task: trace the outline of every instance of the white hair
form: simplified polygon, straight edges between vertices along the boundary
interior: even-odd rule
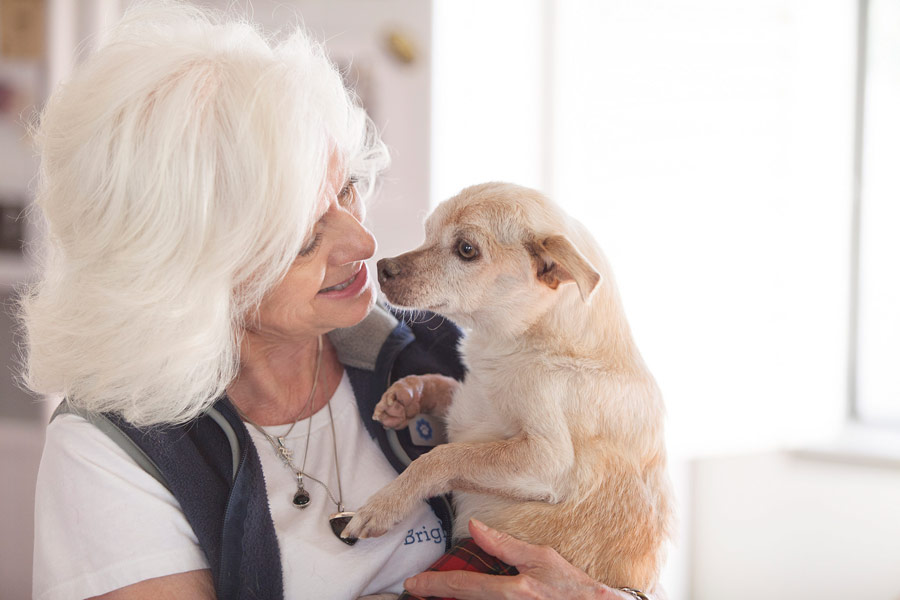
[[[42,158],[35,198],[48,232],[39,256],[41,279],[24,290],[18,310],[26,341],[22,381],[37,394],[63,394],[74,406],[91,411],[113,412],[138,425],[185,422],[199,415],[223,393],[238,372],[240,343],[245,320],[268,291],[281,280],[311,234],[317,200],[325,188],[329,159],[335,152],[366,198],[389,157],[366,115],[344,87],[339,73],[318,46],[298,27],[280,40],[269,40],[247,21],[171,1],[140,3],[129,10],[102,43],[50,97],[33,132]]]

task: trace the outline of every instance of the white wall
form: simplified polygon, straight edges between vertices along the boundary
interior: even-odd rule
[[[900,600],[900,464],[883,466],[854,464],[800,458],[783,452],[703,459],[694,464],[693,508],[692,600],[788,600],[805,599],[828,600]]]
[[[23,600],[31,597],[31,584],[33,541],[34,492],[43,439],[44,427],[39,423],[30,424],[21,420],[0,420],[0,473],[2,480],[0,487],[0,573],[0,597],[10,600]],[[58,492],[63,495],[66,490],[59,488]]]
[[[698,453],[775,448],[779,443],[829,434],[845,416],[847,355],[856,0],[678,0],[568,0],[557,2],[554,102],[554,195],[592,230],[611,259],[638,345],[663,389],[670,415],[671,443],[682,452]]]
[[[547,2],[543,0],[439,0],[434,2],[433,37],[434,58],[433,77],[432,200],[435,204],[454,195],[464,187],[489,181],[509,181],[547,191],[549,175],[545,158],[546,90],[548,49],[546,35]]]

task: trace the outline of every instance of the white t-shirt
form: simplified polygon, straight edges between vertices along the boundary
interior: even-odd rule
[[[38,600],[71,600],[99,595],[146,579],[209,567],[196,537],[171,493],[142,469],[104,433],[78,416],[66,414],[50,423],[37,481],[33,597]],[[296,490],[296,478],[279,460],[268,441],[252,427],[247,427],[261,460],[272,517],[281,554],[285,600],[309,598],[347,600],[382,592],[400,593],[404,579],[425,569],[444,552],[444,537],[439,522],[424,501],[414,513],[381,538],[361,540],[353,547],[340,542],[331,531],[327,517],[337,510],[325,489],[314,481],[304,480],[312,502],[302,511],[290,503]],[[368,497],[395,478],[396,474],[362,423],[346,373],[332,400],[345,510],[361,507]],[[325,482],[337,498],[337,484],[328,411],[325,407],[308,420],[298,421],[287,440],[298,469],[302,462],[308,425],[311,429],[306,472]],[[265,428],[270,435],[282,435],[288,426]]]

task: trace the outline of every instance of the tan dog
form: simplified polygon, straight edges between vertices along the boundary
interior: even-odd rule
[[[634,344],[608,263],[588,232],[537,191],[507,184],[491,183],[470,187],[438,207],[426,222],[426,241],[419,249],[379,262],[379,278],[384,294],[393,305],[437,311],[459,324],[468,333],[460,347],[468,371],[464,384],[436,375],[406,377],[392,386],[382,398],[375,415],[386,426],[401,428],[419,411],[446,416],[449,442],[414,461],[393,483],[374,495],[351,522],[344,534],[359,537],[379,536],[397,523],[421,500],[453,490],[458,524],[472,517],[529,542],[553,547],[566,559],[606,585],[650,590],[656,585],[671,527],[673,502],[667,475],[663,431],[664,410],[658,388]]]

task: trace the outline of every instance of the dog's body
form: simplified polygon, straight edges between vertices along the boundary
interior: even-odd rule
[[[378,264],[383,291],[393,304],[433,310],[445,314],[468,331],[460,349],[469,372],[461,385],[439,376],[411,377],[388,390],[375,416],[388,426],[400,427],[418,411],[445,415],[449,441],[415,461],[397,480],[374,496],[347,527],[347,534],[362,537],[382,534],[422,499],[453,490],[459,524],[473,517],[531,543],[549,545],[576,566],[607,585],[652,589],[662,564],[664,542],[671,534],[672,504],[663,439],[663,407],[659,391],[633,341],[607,261],[588,233],[538,192],[506,184],[487,184],[468,188],[439,207],[426,223],[427,239],[422,248]]]

